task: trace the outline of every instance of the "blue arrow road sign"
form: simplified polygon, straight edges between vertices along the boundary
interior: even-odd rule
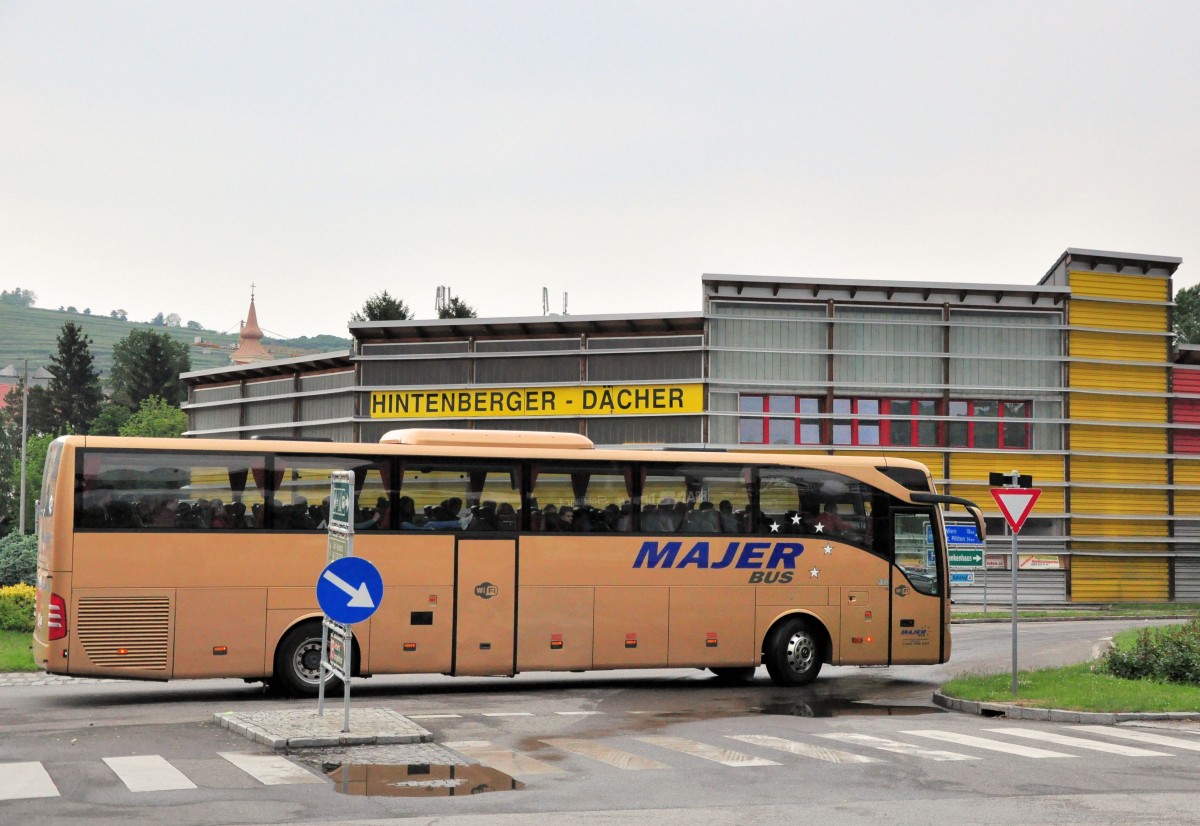
[[[377,609],[383,596],[383,581],[378,569],[371,562],[359,557],[343,557],[332,561],[323,570],[317,582],[316,591],[317,600],[324,614],[332,620],[344,624],[354,624],[368,619]]]

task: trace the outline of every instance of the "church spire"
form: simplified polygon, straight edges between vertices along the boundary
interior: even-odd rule
[[[254,284],[251,284],[251,300],[246,319],[242,324],[239,336],[239,344],[237,348],[231,355],[231,363],[236,364],[241,364],[272,359],[272,355],[262,344],[263,332],[257,321],[254,293]]]

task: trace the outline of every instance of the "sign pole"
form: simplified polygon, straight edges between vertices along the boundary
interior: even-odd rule
[[[1003,488],[993,487],[990,491],[1012,532],[1011,559],[1011,617],[1012,639],[1012,669],[1011,692],[1015,697],[1018,692],[1018,574],[1019,568],[1018,545],[1018,534],[1041,493],[1040,489],[1032,488],[1032,476],[1022,476],[1016,469],[1007,474],[990,473],[990,482],[994,485],[1004,484]]]
[[[1018,557],[1018,546],[1017,531],[1013,531],[1011,549],[1011,617],[1012,671],[1011,692],[1014,697],[1018,694],[1018,570],[1019,566]]]

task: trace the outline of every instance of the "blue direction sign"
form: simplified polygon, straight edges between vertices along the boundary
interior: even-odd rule
[[[975,525],[947,523],[946,528],[947,543],[950,545],[982,545]]]
[[[367,619],[377,610],[383,595],[383,581],[378,569],[370,562],[360,557],[350,556],[332,560],[324,569],[317,582],[316,593],[319,604],[324,614],[332,620],[346,625],[358,623]]]

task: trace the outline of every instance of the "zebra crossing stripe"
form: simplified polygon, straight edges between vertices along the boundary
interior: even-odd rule
[[[458,719],[462,717],[462,714],[448,713],[442,713],[438,714],[413,714],[405,715],[408,719],[413,720],[452,719]]]
[[[555,773],[561,773],[560,769],[517,752],[497,747],[487,741],[460,741],[441,743],[444,747],[457,751],[485,765],[512,776]]]
[[[1093,726],[1085,725],[1071,728],[1075,731],[1085,731],[1111,737],[1149,744],[1171,747],[1189,751],[1200,751],[1200,741],[1188,740],[1152,733],[1105,726]]]
[[[265,785],[315,784],[324,783],[322,779],[280,755],[218,752],[218,755]]]
[[[1001,742],[994,740],[939,730],[912,730],[901,732],[904,734],[924,737],[971,747],[1038,759],[1045,758],[1073,758],[1074,755],[1026,746]]]
[[[952,761],[977,759],[972,757],[954,752],[925,749],[914,745],[868,735],[849,733],[830,733],[816,735],[821,737],[838,741],[866,746],[902,755],[937,761]]]
[[[103,760],[131,792],[167,791],[198,788],[186,776],[159,755],[141,755],[122,757],[105,757]]]
[[[480,716],[487,717],[530,717],[535,715],[531,712],[482,712]]]
[[[589,740],[566,738],[548,738],[540,741],[553,747],[599,761],[623,770],[644,770],[667,769],[671,767],[660,762]]]
[[[37,798],[58,797],[60,793],[41,762],[20,762],[18,763],[0,763],[0,800],[13,800]]]
[[[775,766],[780,764],[773,761],[718,747],[682,738],[659,736],[635,738],[640,741],[695,757],[733,767]]]
[[[1116,744],[1105,743],[1038,730],[1018,728],[996,728],[989,731],[1006,735],[1030,739],[1088,750],[1097,751],[1132,757],[1170,756],[1170,754]]]
[[[793,754],[817,759],[832,763],[867,763],[880,762],[875,758],[818,746],[766,735],[727,735],[727,737],[754,745],[778,750]]]

